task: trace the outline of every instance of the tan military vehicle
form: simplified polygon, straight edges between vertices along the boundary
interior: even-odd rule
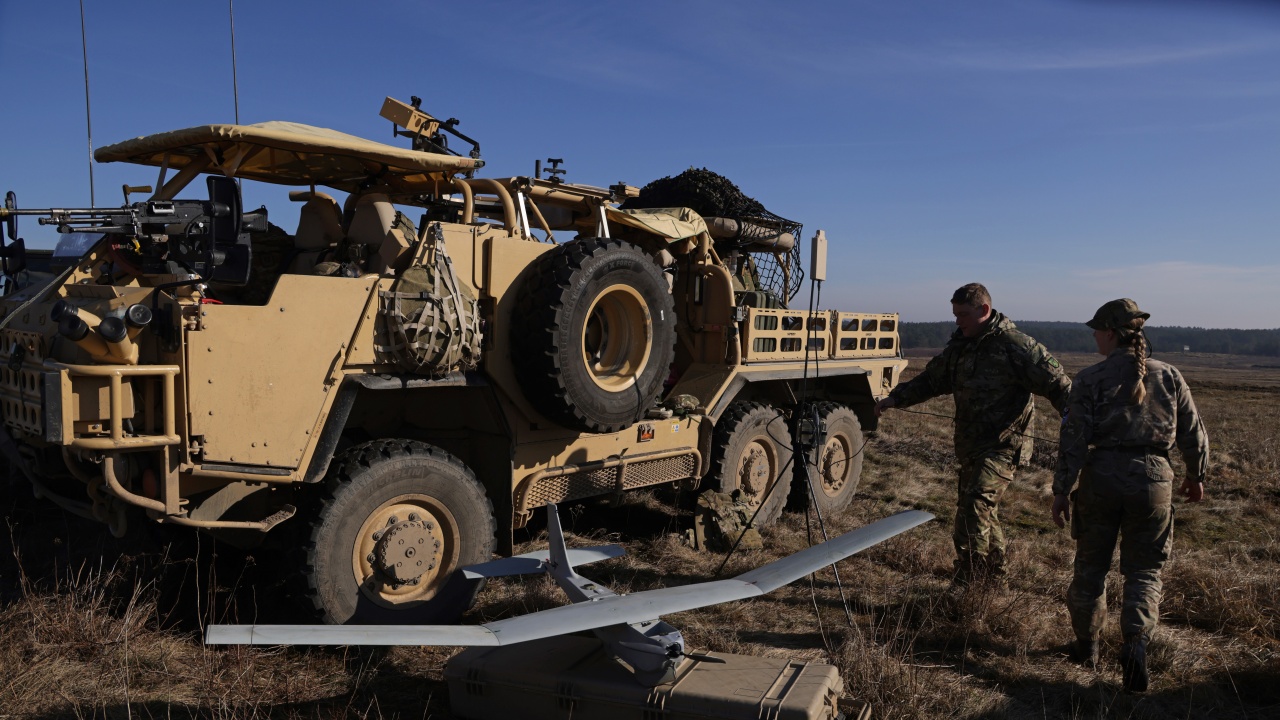
[[[455,570],[511,550],[511,535],[542,505],[683,481],[739,492],[765,526],[779,517],[791,483],[792,434],[801,416],[820,419],[811,461],[819,508],[831,512],[847,505],[858,483],[864,430],[874,423],[872,404],[895,385],[902,370],[895,315],[788,310],[801,278],[795,235],[771,218],[704,218],[687,208],[624,210],[615,205],[638,191],[623,184],[604,189],[533,176],[481,180],[478,146],[447,122],[389,97],[382,112],[414,146],[410,150],[294,123],[203,126],[138,138],[97,150],[96,160],[158,166],[159,179],[149,199],[106,208],[25,210],[10,198],[1,214],[12,240],[19,215],[37,216],[85,251],[57,254],[49,275],[24,272],[20,240],[3,249],[8,292],[0,304],[0,444],[13,475],[28,478],[37,493],[120,534],[157,522],[198,528],[244,546],[289,530],[312,604],[328,622],[424,622],[451,620],[470,606],[478,587]],[[297,230],[290,235],[267,222],[266,209],[244,212],[237,180],[290,185],[301,208]],[[203,173],[209,198],[178,198]],[[473,143],[468,157],[447,149],[448,136]]]

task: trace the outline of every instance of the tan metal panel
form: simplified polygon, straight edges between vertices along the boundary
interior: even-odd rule
[[[509,339],[512,313],[519,294],[519,283],[525,280],[522,275],[528,274],[530,267],[539,256],[554,249],[554,245],[489,234],[489,237],[480,236],[479,241],[483,243],[483,266],[485,273],[482,298],[496,298],[495,316],[486,337],[482,360],[485,372],[502,393],[524,416],[532,421],[542,416],[527,402],[514,374]],[[542,425],[555,427],[544,420]]]
[[[373,288],[375,278],[343,278],[297,275],[281,275],[270,302],[264,306],[202,305],[202,329],[188,333],[188,389],[190,396],[191,434],[205,436],[205,460],[297,468],[330,393],[337,387],[329,381],[340,369],[354,327]]]
[[[378,313],[379,307],[377,293],[370,293],[365,300],[362,314],[345,360],[346,365],[359,366],[375,365],[378,361],[375,345],[389,345],[386,335],[386,323],[379,320]],[[367,278],[371,281],[376,281],[379,285],[379,291],[388,291],[396,280],[392,276],[381,278]]]
[[[673,397],[685,394],[696,397],[700,407],[711,408],[723,392],[730,384],[732,377],[740,369],[736,366],[724,364],[694,363],[685,370],[668,396]]]
[[[554,439],[541,438],[515,445],[514,474],[518,479],[550,467],[585,464],[612,458],[682,449],[697,450],[700,417],[673,417],[663,419],[645,419],[619,432],[602,434],[574,433],[562,430],[558,433],[549,432],[544,435],[560,435]]]

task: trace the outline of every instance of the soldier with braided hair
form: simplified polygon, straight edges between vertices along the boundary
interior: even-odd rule
[[[1100,637],[1107,616],[1105,582],[1118,539],[1120,547],[1120,569],[1125,579],[1120,623],[1123,640],[1120,655],[1125,689],[1135,692],[1146,691],[1149,681],[1145,650],[1157,623],[1162,584],[1159,574],[1171,551],[1173,522],[1171,449],[1178,447],[1188,469],[1179,491],[1188,502],[1200,502],[1208,463],[1208,439],[1187,385],[1177,368],[1150,358],[1143,327],[1148,315],[1130,298],[1106,302],[1087,323],[1105,360],[1080,372],[1073,382],[1067,414],[1060,435],[1060,453],[1053,486],[1052,519],[1061,528],[1069,520],[1076,547],[1073,579],[1068,589],[1067,604],[1076,638],[1073,653],[1078,661],[1097,667]]]

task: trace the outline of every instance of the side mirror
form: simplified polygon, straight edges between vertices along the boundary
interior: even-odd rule
[[[215,246],[236,243],[241,230],[242,216],[242,202],[239,186],[232,179],[222,176],[208,176],[207,181],[210,203],[211,233]]]
[[[0,266],[5,274],[11,277],[21,272],[27,268],[25,241],[18,238],[6,247],[0,247]]]
[[[252,271],[252,252],[250,240],[242,231],[255,229],[251,226],[259,225],[257,217],[250,217],[250,227],[245,226],[240,188],[233,179],[222,176],[208,176],[207,181],[210,203],[212,261],[206,276],[210,281],[242,286],[248,282]],[[261,225],[266,226],[265,208],[261,214]]]
[[[10,215],[4,219],[5,233],[10,240],[17,240],[17,215]],[[5,198],[5,208],[9,210],[17,210],[16,194],[12,191],[7,191]]]

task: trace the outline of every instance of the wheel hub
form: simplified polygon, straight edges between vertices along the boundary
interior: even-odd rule
[[[819,475],[824,493],[833,497],[839,494],[844,486],[849,482],[852,474],[852,447],[844,435],[835,435],[828,440],[822,451],[819,466]]]
[[[830,491],[838,491],[845,481],[847,460],[844,456],[843,447],[837,442],[829,442],[825,448],[823,454],[821,468],[821,476],[823,485]]]
[[[614,285],[603,290],[589,309],[582,337],[582,358],[592,381],[609,392],[619,392],[631,387],[647,366],[653,333],[653,325],[645,299],[633,288],[623,285]]]
[[[771,473],[771,466],[767,453],[757,444],[753,444],[744,455],[740,475],[740,485],[744,493],[754,502],[754,497],[764,492],[767,488]]]
[[[424,573],[435,569],[439,561],[441,542],[434,534],[434,523],[417,519],[395,522],[386,529],[375,534],[375,552],[375,569],[396,584],[415,584]],[[394,516],[389,522],[397,520]]]

